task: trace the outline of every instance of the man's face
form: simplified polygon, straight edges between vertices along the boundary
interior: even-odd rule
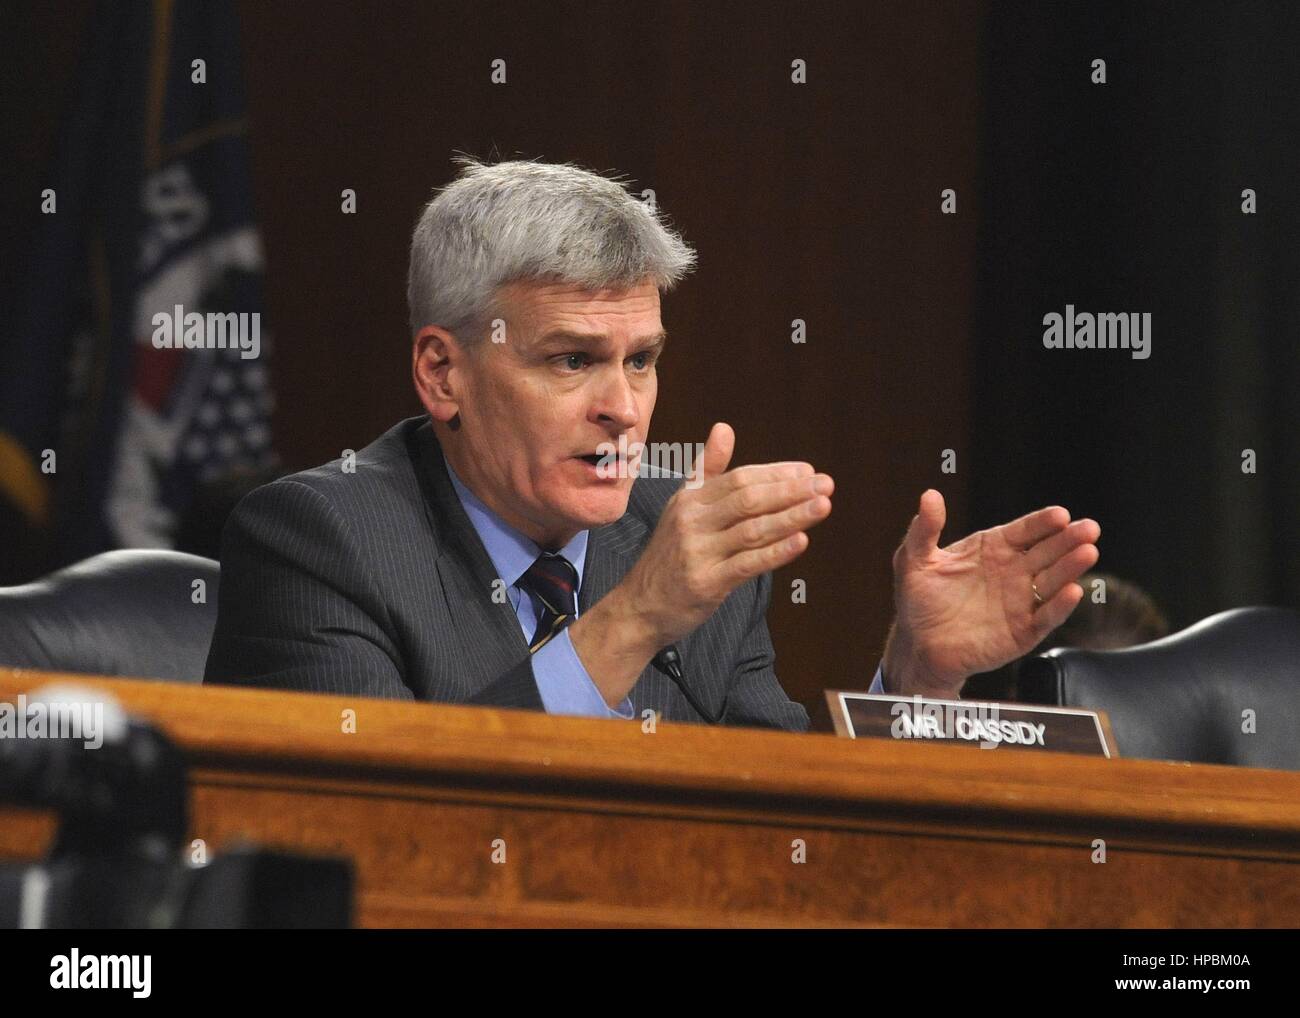
[[[504,343],[485,338],[461,362],[455,381],[461,428],[456,437],[453,465],[462,479],[502,518],[545,548],[559,548],[580,530],[611,523],[625,514],[635,466],[615,471],[595,466],[599,447],[625,439],[629,448],[646,440],[657,394],[656,363],[664,342],[658,289],[649,282],[626,290],[590,292],[565,284],[519,283],[503,288],[501,310],[505,322]]]

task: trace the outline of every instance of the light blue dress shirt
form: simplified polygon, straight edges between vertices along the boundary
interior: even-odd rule
[[[506,585],[509,599],[526,641],[530,640],[537,627],[537,616],[532,600],[518,582],[543,552],[538,545],[505,523],[461,482],[450,463],[446,463],[449,478],[499,577]],[[609,707],[576,654],[567,627],[532,655],[532,671],[547,713],[628,719],[635,715],[630,697],[625,697],[616,710]],[[580,591],[590,531],[583,530],[559,551],[576,568]],[[868,692],[883,693],[881,672],[879,668]]]
[[[448,462],[449,478],[499,577],[506,585],[508,595],[526,641],[530,640],[537,627],[537,615],[533,602],[519,582],[543,551],[538,545],[506,524],[461,482]],[[631,719],[635,713],[629,696],[615,710],[608,706],[577,655],[567,627],[532,655],[532,669],[544,707],[548,713]],[[589,531],[583,530],[559,551],[576,569],[580,591],[583,578]]]

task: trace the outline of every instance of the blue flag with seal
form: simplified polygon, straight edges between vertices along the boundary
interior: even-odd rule
[[[152,3],[102,3],[97,10],[55,170],[39,195],[40,211],[27,287],[11,304],[15,312],[0,332],[0,499],[6,520],[22,527],[43,571],[112,547],[174,547],[183,519],[203,487],[229,477],[267,472],[277,465],[270,429],[273,397],[266,363],[272,340],[262,324],[262,249],[254,218],[238,29],[232,1],[156,0]]]

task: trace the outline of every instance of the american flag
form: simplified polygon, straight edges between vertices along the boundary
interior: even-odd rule
[[[100,3],[78,79],[80,91],[66,121],[58,163],[51,174],[58,212],[41,216],[32,247],[32,264],[26,298],[0,332],[0,510],[41,552],[40,569],[49,569],[111,547],[173,547],[181,520],[204,486],[241,471],[267,471],[276,465],[271,430],[273,399],[267,365],[272,336],[262,327],[259,357],[243,358],[238,349],[156,349],[152,317],[181,304],[187,312],[261,314],[263,255],[254,215],[238,28],[233,0],[158,0],[151,4]],[[194,58],[203,58],[205,80],[195,80]]]

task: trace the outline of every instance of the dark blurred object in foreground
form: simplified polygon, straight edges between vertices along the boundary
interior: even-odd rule
[[[0,865],[0,928],[128,929],[195,928],[348,928],[352,921],[353,873],[348,861],[306,858],[243,847],[197,867],[181,859],[189,827],[187,766],[180,750],[158,729],[125,716],[115,702],[89,690],[66,687],[46,697],[36,694],[11,717],[28,734],[0,736],[0,804],[56,812],[60,824],[47,859],[34,865]],[[28,723],[39,710],[43,715],[40,729]]]

